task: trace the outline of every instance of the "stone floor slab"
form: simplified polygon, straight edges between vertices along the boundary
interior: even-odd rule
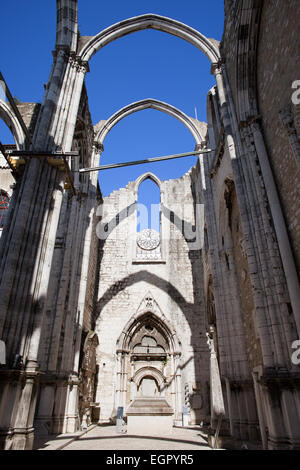
[[[76,433],[71,435],[60,435],[53,438],[50,437],[40,442],[36,441],[35,450],[121,450],[125,451],[132,450],[195,450],[211,450],[207,442],[207,437],[201,430],[201,428],[192,428],[174,427],[172,434],[168,435],[136,436],[132,434],[130,435],[126,433],[116,434],[116,426],[94,426],[83,432]]]

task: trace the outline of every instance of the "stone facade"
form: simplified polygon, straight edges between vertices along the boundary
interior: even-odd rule
[[[0,336],[6,357],[0,366],[0,443],[4,449],[31,449],[36,434],[71,432],[85,428],[92,422],[115,421],[119,406],[126,413],[131,404],[161,400],[172,414],[172,423],[209,424],[214,432],[222,415],[220,438],[223,446],[240,447],[244,442],[256,443],[266,449],[296,449],[300,447],[299,362],[295,353],[300,335],[299,242],[299,105],[291,100],[294,82],[299,80],[299,50],[296,43],[299,1],[284,1],[285,18],[282,18],[282,1],[225,0],[225,20],[223,40],[220,45],[178,21],[150,14],[125,20],[97,35],[78,38],[77,1],[57,0],[57,39],[52,68],[42,105],[18,104],[37,151],[78,151],[79,157],[67,157],[74,184],[73,189],[65,166],[44,157],[19,161],[15,187],[10,187],[15,178],[4,160],[0,172],[1,188],[12,196],[0,243]],[[207,125],[189,117],[169,104],[153,99],[147,99],[128,105],[93,127],[84,80],[90,58],[102,47],[123,35],[151,27],[186,39],[208,56],[217,83],[207,94]],[[78,173],[79,168],[97,166],[105,138],[114,125],[129,114],[147,108],[153,108],[176,117],[193,134],[196,150],[214,149],[207,155],[199,157],[197,165],[177,180],[160,181],[151,172],[102,199],[96,172]],[[137,202],[139,185],[149,177],[161,188],[161,228],[159,234],[152,231],[137,234]],[[27,144],[17,118],[7,104],[0,102],[0,116],[11,129],[18,149],[25,150]]]
[[[127,187],[114,192],[103,200],[103,218],[98,227],[98,234],[107,236],[100,248],[101,257],[97,306],[97,318],[95,330],[100,338],[99,357],[100,367],[99,371],[97,399],[101,404],[101,412],[103,420],[107,420],[113,416],[118,403],[118,392],[124,395],[121,401],[126,409],[135,396],[134,392],[130,392],[130,386],[137,367],[165,369],[163,373],[165,382],[164,393],[173,407],[175,421],[181,423],[182,405],[187,404],[190,409],[190,424],[209,420],[208,385],[209,381],[208,354],[205,334],[206,330],[205,306],[202,259],[200,245],[194,249],[195,242],[190,244],[185,239],[191,235],[191,227],[196,226],[194,212],[195,204],[191,191],[191,175],[187,174],[180,179],[160,182],[161,200],[161,230],[160,237],[161,253],[156,259],[137,259],[137,200],[138,182],[129,183]],[[168,354],[163,360],[166,365],[155,362],[133,361],[131,352],[131,363],[124,366],[125,382],[121,387],[119,380],[118,362],[122,354],[129,354],[118,344],[120,336],[135,317],[149,313],[149,326],[153,315],[153,326],[158,315],[163,331],[171,326],[178,343],[178,350],[174,350],[167,333],[165,341]],[[146,175],[141,178],[152,178],[152,174]],[[184,221],[186,233],[181,228]],[[108,230],[106,235],[104,229],[108,223]]]
[[[282,207],[297,264],[298,273],[300,273],[300,229],[299,225],[300,209],[300,170],[299,149],[296,153],[291,139],[292,133],[300,130],[296,120],[296,106],[292,102],[292,95],[294,91],[292,87],[294,81],[299,80],[300,73],[299,58],[299,23],[297,19],[300,13],[300,7],[299,3],[291,1],[286,2],[284,9],[284,19],[280,8],[276,8],[277,1],[267,1],[262,11],[261,24],[259,39],[257,72],[258,88],[258,104],[262,119],[262,126],[266,144],[277,187],[280,194],[280,200]],[[280,22],[280,39],[276,32],[276,26]],[[290,125],[285,125],[289,114],[291,121]],[[273,47],[276,40],[276,48]]]

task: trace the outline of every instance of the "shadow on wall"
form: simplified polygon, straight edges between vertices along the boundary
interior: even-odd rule
[[[161,211],[164,215],[182,235],[187,243],[188,251],[187,255],[190,260],[192,280],[193,284],[193,302],[188,302],[177,288],[172,283],[153,273],[149,272],[146,268],[119,279],[107,289],[101,297],[95,304],[95,323],[108,303],[121,292],[133,285],[142,281],[161,290],[169,296],[178,306],[183,313],[188,323],[191,333],[191,340],[190,344],[194,351],[199,351],[199,345],[202,344],[205,348],[205,353],[202,355],[200,364],[199,354],[195,354],[194,361],[196,382],[197,380],[197,371],[200,371],[203,366],[204,355],[207,354],[207,364],[209,364],[209,351],[206,345],[206,331],[200,331],[195,328],[195,314],[199,312],[199,306],[203,306],[202,310],[205,310],[204,286],[201,291],[201,281],[202,263],[202,254],[200,249],[189,249],[189,243],[193,242],[196,237],[196,227],[181,218],[176,214],[161,203]],[[128,217],[134,214],[137,209],[137,203],[135,202],[122,210],[108,222],[101,225],[100,220],[100,232],[107,238],[100,240],[100,266],[104,253],[106,240],[116,227]],[[209,371],[207,377],[206,389],[201,389],[202,399],[203,403],[207,404],[208,414],[209,410]],[[189,399],[192,403],[194,392],[190,391]],[[179,367],[182,369],[187,365],[184,364]],[[203,322],[206,328],[206,317]],[[196,212],[196,206],[193,211]]]

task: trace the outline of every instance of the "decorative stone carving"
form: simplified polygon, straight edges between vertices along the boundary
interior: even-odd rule
[[[158,247],[160,243],[160,236],[158,232],[152,229],[143,229],[137,237],[137,242],[138,246],[144,250],[152,250]]]
[[[146,306],[148,308],[152,308],[153,306],[153,299],[151,295],[147,295],[145,298]]]

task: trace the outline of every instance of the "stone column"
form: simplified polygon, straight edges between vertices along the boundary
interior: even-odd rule
[[[65,424],[65,411],[67,400],[67,382],[65,378],[62,378],[57,381],[57,387],[55,393],[55,397],[53,414],[52,427],[52,432],[58,434],[66,432],[65,429],[66,428]]]
[[[212,65],[212,69],[216,80],[218,92],[222,120],[225,132],[225,137],[231,160],[236,158],[235,144],[234,142],[232,126],[230,118],[224,82],[223,77],[223,73],[222,66],[221,62]]]
[[[175,368],[174,372],[175,382],[175,394],[176,402],[175,415],[175,419],[178,423],[182,424],[182,409],[183,405],[182,400],[182,383],[181,370],[179,366],[180,364],[180,353],[174,353],[174,358]]]
[[[117,373],[116,382],[116,402],[115,400],[116,406],[116,410],[117,408],[117,407],[121,406],[121,397],[122,369],[123,356],[122,351],[117,351],[117,368],[116,375]]]
[[[124,353],[122,370],[121,381],[121,402],[120,406],[123,406],[124,410],[124,414],[125,412],[126,408],[126,404],[127,384],[127,368],[128,354],[126,353]]]
[[[79,427],[78,404],[78,388],[79,380],[77,375],[70,375],[68,383],[68,394],[66,410],[65,424],[64,428],[66,433],[73,433],[78,431]]]
[[[35,362],[28,362],[26,367],[24,376],[22,381],[23,383],[22,389],[19,401],[15,405],[15,412],[14,431],[11,450],[27,450],[31,449],[33,445],[34,435],[33,421],[36,401],[36,380],[39,373]]]
[[[91,172],[89,177],[90,179],[89,194],[86,211],[86,217],[89,221],[89,225],[86,229],[83,244],[83,249],[78,298],[77,307],[77,311],[80,315],[78,321],[75,348],[75,355],[74,359],[73,370],[79,373],[79,360],[82,329],[87,286],[88,272],[90,259],[91,247],[93,236],[93,227],[96,207],[95,209],[97,186],[97,182],[98,172]],[[95,161],[99,158],[97,143],[94,143],[93,151],[91,159],[92,165],[95,165]]]
[[[52,430],[51,428],[52,422],[52,414],[55,395],[55,388],[54,390],[55,385],[52,383],[46,383],[40,386],[40,392],[39,403],[35,420],[35,431],[42,435],[45,434],[51,434]]]
[[[260,387],[258,380],[258,372],[254,371],[252,374],[253,378],[255,394],[257,409],[259,419],[259,423],[262,442],[263,448],[266,451],[268,447],[267,438],[266,428],[265,413],[263,404],[262,399]]]
[[[207,335],[207,342],[209,347],[210,353],[210,380],[211,402],[211,414],[212,422],[216,416],[217,417],[225,415],[225,410],[221,382],[218,363],[214,343],[214,336],[215,332],[214,327],[210,326],[210,331]]]
[[[27,446],[29,441],[26,435],[30,432],[32,408],[35,404],[35,385],[31,382],[36,380],[38,368],[37,360],[49,282],[50,272],[61,205],[65,174],[49,166],[45,160],[31,159],[26,166],[14,212],[13,222],[8,232],[9,245],[2,263],[2,277],[5,287],[1,286],[0,311],[0,334],[8,345],[8,361],[11,362],[14,354],[19,353],[23,358],[26,374],[28,369],[34,369],[35,375],[26,381],[26,386],[20,396],[20,400],[16,405],[24,415],[12,419],[13,441],[18,448],[22,445]],[[53,67],[33,139],[35,148],[50,151],[60,148],[66,151],[71,149],[74,129],[84,77],[87,67],[80,64],[74,67],[69,62],[68,54],[61,50],[56,53]],[[26,412],[28,423],[21,439],[20,432],[25,421]],[[72,115],[66,116],[66,112]],[[55,123],[55,129],[51,126]]]
[[[275,229],[285,275],[286,280],[298,333],[298,337],[300,337],[300,287],[296,268],[286,227],[285,219],[284,220],[278,195],[275,185],[266,150],[262,135],[258,123],[253,123],[251,127],[263,176],[264,182],[268,197],[270,208]]]

